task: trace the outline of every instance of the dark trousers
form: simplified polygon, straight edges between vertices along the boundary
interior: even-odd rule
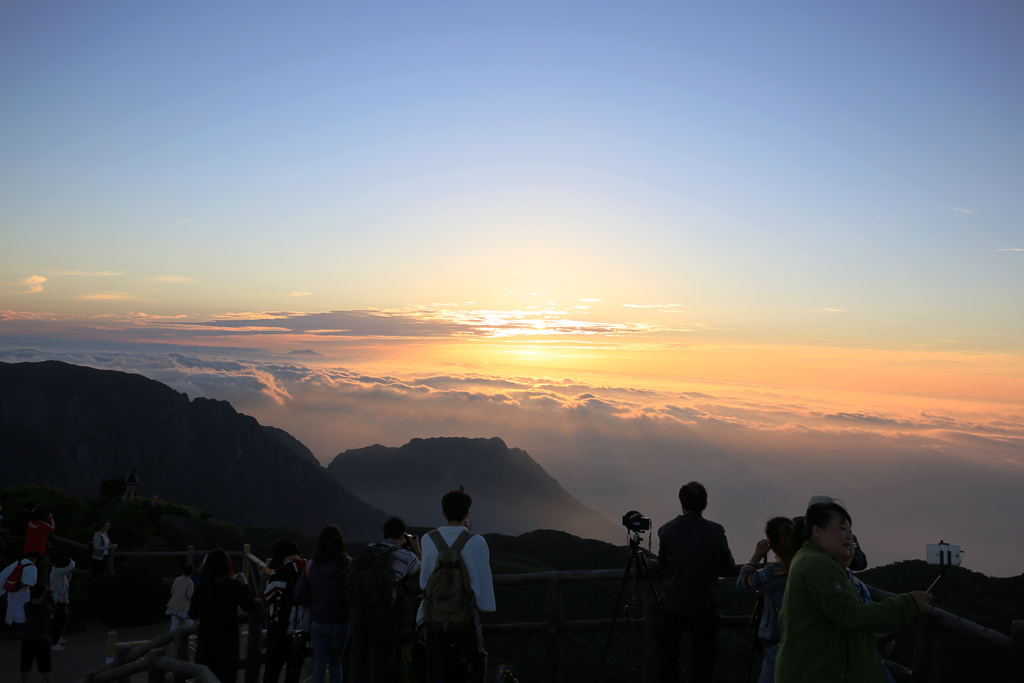
[[[288,634],[282,623],[280,628],[272,627],[267,629],[267,641],[263,683],[275,683],[279,680],[281,671],[286,670],[285,683],[299,683],[302,665],[305,657],[306,639],[300,636],[295,636]]]
[[[483,644],[479,613],[477,612],[472,623],[458,630],[445,632],[426,625],[425,654],[427,669],[427,683],[483,683],[486,675],[486,652]]]
[[[681,646],[681,639],[684,632],[689,634],[692,647],[692,666],[689,679],[691,683],[711,683],[713,679],[713,671],[717,658],[718,647],[717,634],[719,616],[717,611],[704,615],[687,615],[661,611],[661,623],[656,632],[657,658],[657,682],[662,683],[676,683],[681,680],[678,670]]]
[[[25,638],[21,644],[20,673],[30,673],[33,662],[35,662],[39,672],[44,674],[52,672],[51,644],[45,639],[31,639]]]
[[[351,675],[354,683],[392,683],[395,679],[392,657],[392,648],[395,640],[392,604],[351,607],[352,648],[351,655]]]
[[[53,620],[51,626],[51,631],[52,637],[51,639],[52,645],[57,645],[63,634],[66,622],[68,610],[68,603],[55,602],[54,609]]]

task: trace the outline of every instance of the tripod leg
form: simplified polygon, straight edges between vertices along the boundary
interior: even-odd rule
[[[614,632],[615,625],[625,592],[633,562],[632,553],[627,561],[627,564],[621,580],[619,592],[615,604],[608,635],[595,678],[595,683],[599,682],[603,669]]]

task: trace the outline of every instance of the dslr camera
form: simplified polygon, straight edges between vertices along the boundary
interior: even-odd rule
[[[624,514],[622,518],[622,523],[625,528],[631,532],[640,533],[651,530],[651,522],[650,518],[644,517],[640,512],[633,510]]]

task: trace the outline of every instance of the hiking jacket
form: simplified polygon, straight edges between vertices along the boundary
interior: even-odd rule
[[[890,629],[920,613],[916,603],[909,593],[872,603],[863,603],[846,570],[838,561],[812,542],[805,542],[791,563],[780,616],[782,638],[776,662],[776,683],[885,683],[875,632]]]

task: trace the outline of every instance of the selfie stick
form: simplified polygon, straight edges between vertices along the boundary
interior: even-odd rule
[[[931,590],[936,584],[947,572],[952,563],[952,552],[949,548],[949,546],[942,541],[940,541],[938,551],[941,568],[939,576],[935,579],[925,592],[930,592]]]
[[[949,565],[943,565],[939,575],[926,590],[926,593],[931,591],[931,590],[941,578],[945,575]]]

